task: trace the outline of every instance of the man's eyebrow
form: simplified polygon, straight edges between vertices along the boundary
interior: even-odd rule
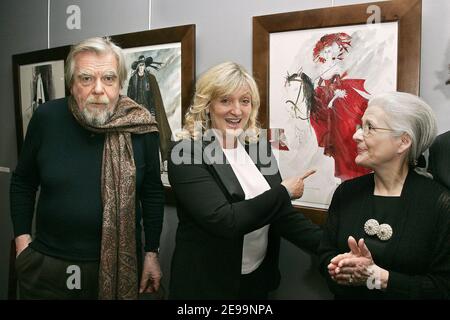
[[[117,75],[117,72],[114,70],[109,70],[107,71],[106,71],[102,74],[105,75]]]
[[[94,76],[94,73],[86,70],[80,70],[77,75],[78,76]],[[109,76],[116,76],[118,75],[116,71],[112,70],[109,70],[102,73],[102,76],[108,75]]]
[[[84,70],[80,70],[78,73],[78,75],[87,75],[91,76],[93,75],[92,72],[91,72]]]

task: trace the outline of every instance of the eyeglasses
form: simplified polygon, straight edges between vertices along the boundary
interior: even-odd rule
[[[374,133],[378,130],[391,131],[396,131],[394,130],[389,128],[375,127],[370,124],[371,123],[366,123],[362,125],[359,125],[361,124],[356,125],[356,131],[360,130],[360,128],[363,132],[363,136],[367,137],[368,136],[372,135]]]

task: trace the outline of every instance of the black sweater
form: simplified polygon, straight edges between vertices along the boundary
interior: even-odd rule
[[[450,295],[450,194],[436,182],[410,171],[405,181],[401,195],[398,200],[392,199],[380,199],[385,204],[380,206],[380,200],[373,196],[374,188],[374,174],[368,175],[344,182],[336,189],[329,211],[329,215],[319,250],[321,270],[326,278],[330,288],[338,299],[418,299],[433,298],[448,299]],[[327,266],[332,258],[338,254],[350,251],[346,242],[350,235],[357,239],[364,238],[376,265],[389,271],[389,278],[386,290],[370,290],[365,286],[350,287],[336,284],[328,275]],[[364,223],[369,219],[376,219],[380,224],[387,223],[393,228],[392,238],[383,242],[375,236],[369,236],[364,231]],[[382,210],[388,200],[392,208]]]
[[[78,124],[68,109],[67,98],[47,102],[36,110],[29,124],[24,144],[19,159],[17,167],[12,176],[10,193],[11,213],[15,236],[31,233],[36,194],[40,186],[40,192],[36,212],[36,230],[31,247],[45,254],[65,259],[93,261],[99,259],[102,226],[101,173],[103,148],[105,135],[93,133],[85,129]],[[139,250],[141,241],[139,222],[143,221],[145,236],[145,251],[158,249],[164,208],[164,192],[160,178],[159,162],[158,133],[150,133],[142,135],[132,135],[133,150],[137,173],[136,182],[136,218],[137,230],[136,237]]]

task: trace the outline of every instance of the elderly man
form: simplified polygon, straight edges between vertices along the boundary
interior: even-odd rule
[[[161,277],[158,255],[159,240],[162,227],[164,196],[159,167],[159,137],[155,120],[145,108],[119,93],[127,74],[122,50],[107,38],[90,38],[73,47],[67,58],[65,80],[72,94],[67,98],[51,101],[39,107],[31,119],[16,170],[12,176],[10,193],[11,209],[17,252],[16,266],[20,299],[136,299],[139,292],[158,291]],[[40,186],[40,193],[36,211],[36,231],[33,238],[31,234],[36,192]],[[142,265],[141,243],[141,220],[145,231],[145,254]]]

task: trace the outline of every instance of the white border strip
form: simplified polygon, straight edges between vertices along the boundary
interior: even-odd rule
[[[148,0],[148,9],[149,7],[148,12],[148,28],[150,31],[151,27],[151,12],[152,4],[151,6],[152,1],[150,0]]]
[[[50,4],[51,0],[46,1],[48,2],[47,8],[48,12],[47,11],[48,16],[47,29],[47,46],[49,50],[50,46]]]

